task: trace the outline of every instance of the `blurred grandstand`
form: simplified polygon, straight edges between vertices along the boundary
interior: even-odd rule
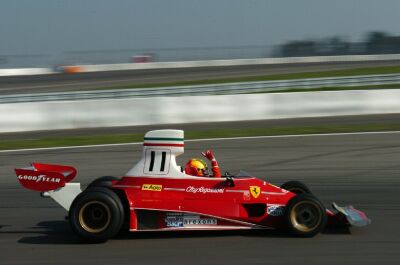
[[[365,41],[357,42],[352,42],[348,41],[344,38],[337,36],[314,40],[291,41],[279,46],[275,52],[274,56],[281,57],[315,56],[346,55],[359,55],[382,54],[395,54],[400,53],[400,36],[392,36],[384,32],[371,32],[366,35]]]
[[[335,36],[319,39],[307,39],[290,41],[277,46],[259,45],[235,46],[207,47],[154,48],[138,49],[134,48],[121,50],[90,50],[68,51],[58,54],[36,54],[32,55],[26,54],[4,55],[0,55],[0,68],[44,67],[56,67],[60,65],[107,64],[180,61],[213,60],[253,58],[292,57],[315,56],[348,55],[391,54],[400,54],[400,36],[393,36],[384,32],[370,32],[365,35],[365,39],[359,42],[352,42],[340,36]]]

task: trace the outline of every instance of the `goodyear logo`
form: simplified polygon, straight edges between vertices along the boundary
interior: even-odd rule
[[[161,191],[162,189],[162,185],[148,184],[143,184],[142,186],[142,190],[155,191]]]

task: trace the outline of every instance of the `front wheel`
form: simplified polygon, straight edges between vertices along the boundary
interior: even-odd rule
[[[299,194],[292,198],[288,203],[286,209],[285,216],[289,231],[298,236],[305,237],[313,237],[324,229],[326,225],[327,220],[326,209],[318,199],[313,196],[309,194]]]
[[[69,220],[72,230],[84,241],[92,243],[99,243],[104,242],[116,235],[120,230],[122,226],[124,218],[124,213],[122,204],[118,196],[113,191],[106,188],[96,187],[83,191],[72,203],[69,213]]]

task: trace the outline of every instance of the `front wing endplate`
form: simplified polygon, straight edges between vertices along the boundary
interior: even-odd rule
[[[350,225],[360,227],[368,225],[371,223],[371,220],[367,217],[365,213],[356,209],[351,205],[342,207],[333,202],[332,207],[345,216]]]

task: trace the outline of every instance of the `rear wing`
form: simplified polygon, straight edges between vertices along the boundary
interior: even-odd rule
[[[65,184],[73,180],[77,173],[76,169],[70,166],[57,165],[37,163],[32,163],[31,166],[32,167],[15,169],[16,174],[18,179],[22,186],[28,189],[42,192],[54,190],[65,186]]]
[[[38,163],[32,163],[30,168],[19,168],[15,169],[18,180],[22,186],[30,190],[39,191],[43,197],[50,197],[68,211],[73,201],[76,197],[81,192],[80,183],[68,183],[75,178],[77,171],[74,167],[61,165],[57,165]]]

